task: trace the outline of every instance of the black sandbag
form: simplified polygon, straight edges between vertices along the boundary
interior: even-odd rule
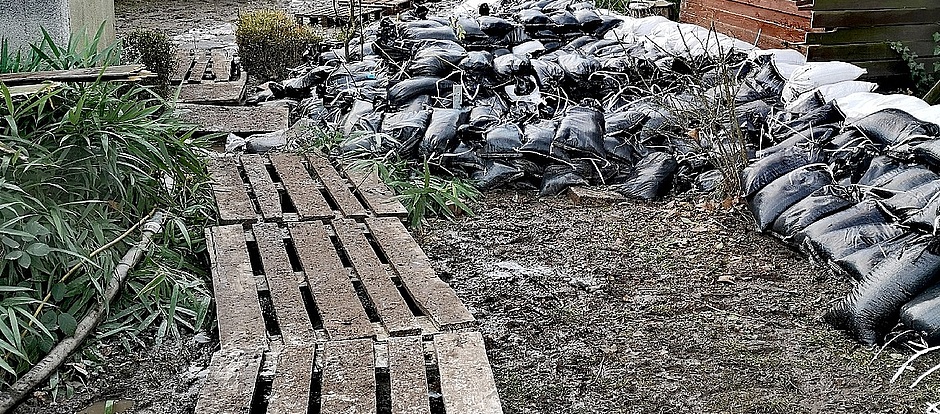
[[[343,127],[342,131],[348,136],[356,127],[362,117],[375,111],[374,105],[370,102],[362,100],[355,100],[353,104],[348,112],[344,116],[344,118],[341,123]]]
[[[443,77],[458,70],[458,65],[467,55],[466,50],[461,46],[455,42],[449,41],[427,41],[422,45],[408,65],[407,72],[414,76]]]
[[[388,90],[388,101],[392,106],[397,107],[407,104],[418,96],[426,95],[443,97],[448,96],[452,93],[454,82],[452,81],[435,77],[415,77],[398,82]]]
[[[632,165],[634,161],[634,149],[630,142],[619,136],[606,135],[604,138],[604,146],[606,157],[609,160],[618,162],[623,164]]]
[[[426,132],[419,148],[419,152],[426,155],[433,154],[441,154],[452,150],[456,145],[457,131],[457,127],[464,123],[467,113],[461,109],[439,108],[434,108]]]
[[[778,178],[756,193],[749,202],[749,206],[757,221],[758,226],[761,231],[767,231],[778,217],[787,209],[822,187],[833,183],[832,175],[824,165],[813,164],[798,168]]]
[[[813,126],[789,135],[778,135],[773,138],[778,139],[784,136],[788,137],[773,147],[758,151],[758,155],[762,157],[767,156],[793,146],[808,144],[813,145],[818,148],[822,148],[828,144],[838,134],[841,127],[836,124],[825,124],[827,125]]]
[[[603,159],[605,152],[604,145],[605,125],[603,112],[599,108],[599,103],[592,99],[585,99],[581,104],[571,107],[562,119],[553,141],[553,145],[579,155]]]
[[[576,169],[570,166],[564,165],[551,165],[546,168],[542,177],[539,196],[553,196],[561,194],[570,187],[588,185],[588,181],[578,173]]]
[[[672,178],[678,167],[678,163],[672,155],[662,152],[652,152],[638,161],[624,182],[610,187],[615,191],[627,197],[645,200],[650,200],[666,196],[672,185]]]
[[[922,161],[934,167],[935,168],[940,167],[940,139],[932,139],[915,145],[912,149],[912,153],[915,159]]]
[[[431,111],[427,110],[391,113],[386,116],[382,123],[382,131],[390,136],[401,144],[400,155],[406,158],[413,156],[420,142],[422,141],[430,119]]]
[[[452,28],[448,26],[440,26],[442,27],[424,28],[407,28],[404,32],[406,37],[418,40],[433,40],[458,41],[458,39]]]
[[[894,158],[886,156],[878,156],[871,161],[866,171],[858,181],[859,185],[878,187],[882,186],[898,175],[908,169],[906,165]]]
[[[897,254],[904,247],[922,234],[910,232],[905,232],[899,236],[884,240],[836,260],[834,264],[852,278],[857,281],[862,279],[867,275],[873,271],[875,267],[887,258]]]
[[[473,176],[477,186],[480,190],[485,191],[505,186],[523,176],[524,172],[512,165],[501,161],[493,160],[484,160],[484,169]]]
[[[725,182],[725,178],[721,171],[717,170],[708,170],[696,175],[694,180],[695,190],[696,190],[702,193],[711,193],[719,189]]]
[[[574,15],[567,11],[562,11],[564,12],[554,13],[549,16],[556,26],[559,33],[566,33],[575,32],[580,30],[580,23]]]
[[[760,159],[745,167],[742,172],[742,194],[746,197],[753,195],[768,184],[782,176],[798,168],[811,164],[821,162],[822,154],[815,145],[806,144],[782,149]]]
[[[467,53],[467,56],[460,61],[458,65],[460,69],[468,72],[472,72],[483,75],[490,73],[493,69],[494,56],[490,52],[484,51],[472,51]]]
[[[577,82],[582,82],[599,70],[601,66],[599,61],[592,57],[587,57],[576,54],[568,54],[559,57],[557,61],[568,77]]]
[[[484,168],[484,160],[478,156],[477,149],[467,143],[461,142],[451,153],[442,155],[446,163],[460,167],[472,173],[480,171]]]
[[[768,61],[762,65],[749,76],[742,81],[735,95],[735,102],[740,103],[752,102],[756,100],[769,99],[779,101],[786,81],[774,68],[771,62]]]
[[[927,122],[923,122],[902,110],[893,108],[887,108],[869,115],[853,123],[851,127],[860,131],[873,141],[884,146],[890,146],[905,142],[915,136],[935,136],[940,135],[940,126]]]
[[[283,95],[293,99],[302,99],[310,96],[310,93],[313,86],[325,80],[321,71],[311,70],[304,74],[295,78],[284,80],[281,84],[283,87]]]
[[[479,156],[486,158],[512,158],[523,156],[518,151],[522,144],[522,131],[519,126],[513,123],[508,123],[493,127],[485,133],[484,144]]]
[[[937,228],[940,223],[938,220],[938,212],[940,212],[940,193],[936,194],[928,200],[924,207],[910,215],[908,219],[903,222],[904,224],[912,227],[918,229],[935,234],[937,233]]]
[[[839,301],[825,316],[825,320],[838,327],[849,331],[860,341],[867,344],[876,344],[880,338],[897,324],[901,307],[931,286],[935,285],[940,274],[940,257],[937,253],[937,241],[931,237],[911,243],[901,249],[899,255],[887,258],[873,269],[871,273],[861,280],[847,297]]]
[[[844,117],[838,110],[832,101],[814,111],[805,113],[794,119],[775,123],[771,132],[773,136],[788,136],[795,131],[806,131],[819,126],[823,125],[840,123],[844,121]]]
[[[494,58],[493,67],[496,73],[502,76],[507,77],[515,75],[524,75],[529,73],[532,67],[528,57],[514,54],[506,54]]]
[[[387,135],[374,133],[362,132],[350,134],[340,145],[340,151],[345,154],[359,154],[368,153],[373,156],[381,157],[388,153],[400,148],[400,143],[394,140]]]
[[[483,132],[501,121],[501,113],[495,108],[491,106],[476,106],[471,109],[468,121],[471,128],[476,131]]]
[[[578,10],[573,13],[582,30],[586,32],[592,32],[598,28],[603,22],[602,20],[594,10],[586,9]]]
[[[902,306],[900,312],[900,320],[906,327],[919,333],[928,344],[933,345],[940,343],[940,283],[926,290],[907,303]]]
[[[551,155],[551,148],[558,125],[557,122],[550,120],[544,120],[537,123],[524,125],[524,143],[519,150],[522,152],[535,154],[547,157]]]
[[[636,133],[642,128],[644,123],[649,117],[645,112],[633,110],[626,110],[607,114],[605,125],[605,132],[609,135],[629,136]]]
[[[863,201],[822,218],[800,230],[796,231],[793,235],[793,240],[798,241],[818,239],[822,235],[834,231],[846,228],[876,223],[884,223],[887,221],[885,216],[877,206],[877,202],[873,200],[863,200]]]
[[[912,166],[911,168],[905,169],[882,185],[880,187],[881,190],[885,190],[891,193],[905,192],[924,184],[940,179],[940,176],[928,169],[917,166]]]
[[[488,35],[494,37],[502,37],[508,34],[514,27],[510,21],[501,18],[490,16],[481,16],[478,20],[482,31]]]
[[[624,21],[620,18],[615,16],[607,15],[600,15],[601,23],[594,29],[593,36],[597,38],[604,38],[607,33],[611,30],[616,27]]]
[[[553,23],[552,19],[539,10],[533,9],[526,9],[519,12],[515,15],[515,19],[527,27],[534,26],[543,26],[552,25]]]
[[[464,35],[464,40],[473,41],[486,38],[487,36],[482,30],[479,23],[474,19],[466,17],[458,17],[455,22],[456,26]]]
[[[561,66],[554,62],[538,59],[531,59],[530,64],[536,75],[538,86],[544,90],[554,90],[558,88],[565,76],[565,73]]]
[[[905,191],[896,194],[882,201],[880,204],[885,210],[887,214],[891,215],[895,220],[904,221],[923,209],[940,191],[940,180],[935,180],[920,185]]]
[[[852,197],[850,193],[840,186],[826,186],[817,191],[783,211],[775,221],[772,228],[775,233],[789,237],[821,219],[856,204],[858,200]]]
[[[871,223],[835,230],[810,239],[807,245],[818,259],[838,260],[879,243],[901,236],[906,233],[904,228],[897,224],[883,222],[879,223]]]

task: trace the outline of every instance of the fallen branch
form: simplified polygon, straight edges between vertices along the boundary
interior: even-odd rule
[[[158,212],[144,225],[140,242],[128,251],[114,269],[113,274],[106,287],[103,301],[94,309],[84,316],[78,324],[74,334],[58,343],[49,353],[11,386],[9,390],[0,394],[0,413],[4,413],[11,409],[20,401],[27,396],[28,392],[37,386],[58,368],[96,328],[106,314],[110,304],[116,297],[130,270],[140,262],[151,243],[154,235],[160,231],[164,217],[163,212]]]
[[[121,66],[100,67],[64,70],[41,71],[0,74],[0,82],[8,86],[38,84],[48,81],[71,82],[93,82],[97,80],[112,81],[135,81],[155,75],[145,69],[144,65],[119,65]]]

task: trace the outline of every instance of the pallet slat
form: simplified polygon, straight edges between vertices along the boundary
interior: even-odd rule
[[[323,224],[316,223],[290,223],[288,228],[307,278],[312,296],[323,321],[323,326],[331,340],[374,337],[374,330],[350,281],[347,272],[337,254]]]
[[[367,218],[366,222],[374,237],[399,275],[405,288],[421,309],[443,329],[455,329],[474,325],[475,321],[473,317],[451,288],[437,276],[424,252],[397,218]]]
[[[389,216],[404,217],[408,215],[407,209],[396,199],[393,191],[381,181],[375,171],[366,172],[352,169],[345,169],[345,173],[352,183],[355,190],[359,193],[376,216]]]
[[[271,132],[288,128],[289,115],[288,108],[279,106],[257,106],[251,107],[243,106],[201,105],[181,103],[176,106],[174,114],[182,121],[189,124],[198,125],[197,132],[204,133],[225,133],[248,134]]]
[[[213,193],[218,209],[220,222],[226,224],[236,222],[242,222],[254,220],[256,216],[253,204],[245,190],[235,159],[230,157],[211,158],[207,168],[212,182]]]
[[[905,41],[923,39],[932,39],[932,35],[940,31],[940,22],[935,24],[907,25],[871,27],[838,28],[832,31],[810,33],[806,33],[806,42],[812,44],[827,45],[869,43],[879,43],[889,41]]]
[[[213,354],[208,368],[208,375],[203,386],[200,390],[194,412],[201,413],[236,414],[243,414],[249,412],[255,391],[256,379],[260,369],[262,358],[261,350],[248,351],[229,347],[224,347],[219,351]]]
[[[860,10],[885,9],[924,8],[932,7],[937,5],[936,0],[897,0],[893,1],[877,0],[815,0],[813,3],[813,10],[820,11]]]
[[[244,349],[254,349],[264,344],[265,329],[257,294],[256,286],[246,245],[244,233],[241,225],[231,225],[213,227],[206,230],[207,250],[211,265],[211,270],[221,346],[234,346]]]
[[[389,338],[388,347],[389,370],[391,385],[392,414],[430,414],[430,410],[423,344],[421,337],[403,337],[399,338]]]
[[[361,340],[339,341],[327,342],[324,346],[324,365],[322,371],[321,414],[376,413],[376,398],[375,361],[372,340]]]
[[[301,219],[322,218],[331,218],[335,215],[317,186],[317,182],[311,177],[302,164],[300,157],[290,154],[278,153],[269,155],[272,164],[280,177]]]
[[[899,55],[886,43],[865,43],[861,44],[833,45],[809,45],[807,56],[809,60],[823,61],[843,59],[849,57],[848,61],[858,61],[881,60],[897,59]],[[910,50],[920,56],[928,57],[933,55],[934,49],[937,45],[932,41],[915,41],[913,42],[904,42],[904,45],[910,48]]]
[[[300,283],[295,277],[286,252],[281,230],[276,223],[262,223],[254,226],[254,233],[257,243],[268,286],[284,345],[277,357],[277,367],[274,375],[268,412],[303,413],[307,411],[314,358],[316,337],[299,289]]]
[[[281,207],[280,197],[268,172],[261,155],[253,154],[243,154],[240,158],[250,184],[255,195],[263,217],[266,220],[273,220],[280,221],[283,217],[283,213]]]
[[[355,221],[348,219],[334,221],[335,230],[341,242],[360,278],[366,291],[389,334],[394,335],[406,335],[419,333],[420,329],[407,304],[392,281],[388,273],[378,258]]]
[[[906,9],[887,9],[855,10],[825,11],[814,11],[810,27],[817,28],[844,27],[900,25],[922,23],[929,24],[937,22],[937,17],[940,12],[940,2],[928,8]]]
[[[315,156],[309,156],[307,159],[311,167],[328,190],[330,194],[341,210],[346,217],[365,217],[367,213],[356,197],[351,193],[346,180],[339,175],[339,174],[326,158]]]
[[[502,410],[492,371],[487,358],[482,336],[479,332],[466,332],[462,333],[446,333],[435,336],[434,341],[437,355],[441,386],[445,409],[448,414],[501,414]]]

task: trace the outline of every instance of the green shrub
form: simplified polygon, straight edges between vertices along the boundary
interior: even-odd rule
[[[145,84],[153,85],[161,96],[168,97],[170,90],[170,74],[178,63],[175,58],[174,47],[169,37],[161,31],[137,29],[121,38],[121,59],[124,64],[137,63],[145,65],[148,70],[156,74],[156,78],[144,80]]]
[[[120,235],[155,208],[166,209],[170,218],[156,252],[148,257],[142,269],[131,274],[122,298],[111,305],[109,321],[96,336],[103,337],[126,331],[131,337],[150,327],[157,328],[156,336],[177,333],[177,324],[197,330],[206,319],[209,298],[201,272],[191,266],[193,253],[202,248],[199,242],[201,227],[211,216],[204,160],[199,150],[208,144],[191,136],[191,130],[171,116],[165,101],[144,85],[100,82],[66,83],[29,96],[14,96],[0,83],[0,354],[0,383],[7,383],[28,369],[58,341],[74,333],[76,323],[99,301],[116,263],[138,235],[132,234],[122,240]],[[0,62],[19,62],[20,70],[97,66],[113,62],[114,47],[99,55],[97,42],[85,42],[85,47],[60,48],[47,38],[18,57],[0,52]]]
[[[322,38],[321,34],[310,27],[298,24],[283,11],[261,9],[240,15],[237,22],[236,39],[242,66],[246,71],[262,80],[282,80],[287,76],[288,68],[301,64],[303,54],[309,46],[319,43]]]

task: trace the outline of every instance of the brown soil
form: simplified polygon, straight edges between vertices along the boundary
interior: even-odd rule
[[[612,207],[577,207],[566,199],[542,199],[518,193],[489,194],[476,215],[456,222],[432,221],[420,239],[439,271],[469,306],[481,324],[506,413],[922,413],[936,400],[937,378],[912,390],[907,387],[921,371],[940,361],[934,354],[893,385],[888,381],[912,351],[891,347],[881,353],[863,347],[819,320],[829,303],[848,291],[848,285],[772,239],[752,231],[753,226],[742,213],[711,213],[692,202],[627,203]]]

